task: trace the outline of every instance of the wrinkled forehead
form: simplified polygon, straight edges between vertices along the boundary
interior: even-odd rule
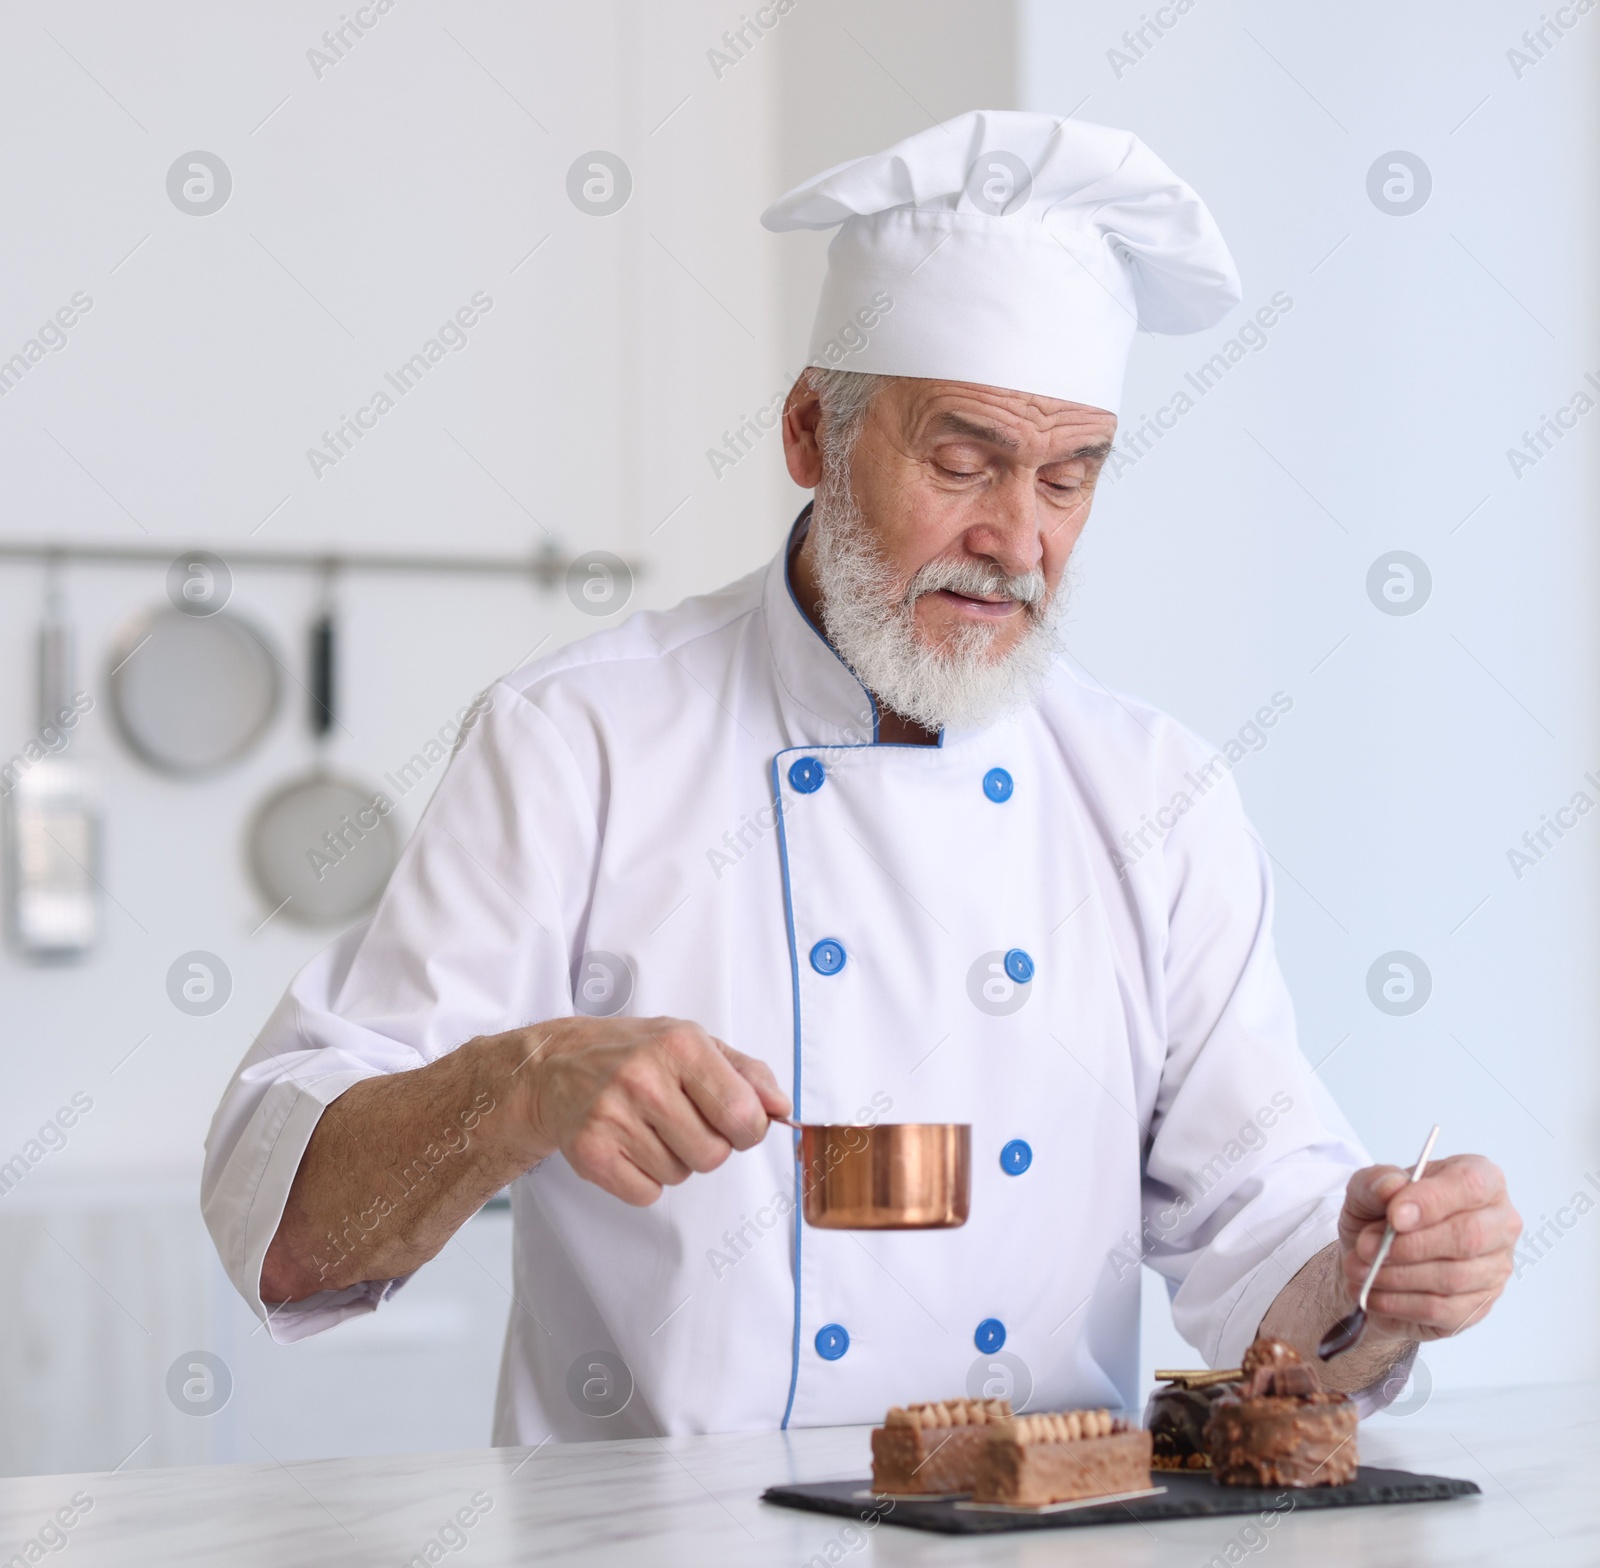
[[[889,389],[884,412],[892,417],[902,438],[917,445],[950,441],[968,441],[1036,462],[1063,460],[1073,456],[1103,456],[1116,431],[1116,415],[1104,409],[1015,390],[972,383],[898,378]]]

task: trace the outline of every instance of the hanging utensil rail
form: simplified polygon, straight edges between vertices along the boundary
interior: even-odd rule
[[[115,545],[84,542],[53,543],[0,541],[0,560],[81,561],[115,565],[167,565],[184,554],[203,549],[221,558],[229,567],[249,567],[269,570],[447,574],[529,578],[548,590],[561,584],[574,560],[550,542],[528,555],[506,557],[386,552],[236,549],[189,545]],[[642,562],[627,561],[628,568],[637,578],[647,571]]]

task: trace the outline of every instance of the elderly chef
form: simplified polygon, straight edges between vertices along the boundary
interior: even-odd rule
[[[1078,679],[1060,660],[1065,571],[1113,437],[1126,356],[1135,328],[1176,334],[1212,326],[1240,297],[1230,253],[1198,196],[1129,133],[1022,112],[973,112],[815,177],[766,212],[769,229],[836,228],[806,369],[782,414],[788,472],[816,495],[771,563],[740,582],[578,642],[493,687],[375,911],[301,973],[228,1087],[208,1139],[203,1209],[234,1284],[285,1342],[381,1307],[494,1192],[511,1185],[516,1271],[494,1434],[498,1443],[874,1421],[892,1404],[1006,1387],[1037,1405],[1130,1405],[1136,1397],[1141,1260],[1165,1276],[1178,1329],[1212,1365],[1232,1365],[1263,1327],[1307,1349],[1345,1312],[1389,1219],[1400,1237],[1377,1280],[1368,1335],[1328,1376],[1372,1401],[1418,1341],[1455,1333],[1483,1314],[1505,1285],[1518,1224],[1497,1169],[1476,1155],[1440,1158],[1418,1185],[1367,1158],[1307,1071],[1272,943],[1269,863],[1211,749],[1162,713]],[[769,1121],[791,1112],[805,1122],[971,1122],[972,1218],[962,1229],[855,1233],[802,1225],[793,1134]],[[1191,802],[1163,834],[1124,841],[1176,797]]]

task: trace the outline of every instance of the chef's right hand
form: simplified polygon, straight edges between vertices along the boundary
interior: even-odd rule
[[[666,1186],[681,1183],[693,1172],[708,1172],[720,1166],[733,1150],[750,1149],[764,1138],[773,1117],[789,1115],[790,1103],[765,1063],[734,1050],[693,1023],[671,1018],[571,1017],[516,1032],[519,1064],[512,1072],[538,1159],[559,1149],[578,1174],[632,1205],[650,1205]]]

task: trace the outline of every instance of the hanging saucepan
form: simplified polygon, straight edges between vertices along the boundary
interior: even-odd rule
[[[955,1228],[965,1224],[970,1210],[971,1166],[971,1124],[802,1124],[779,1119],[800,1135],[795,1140],[802,1187],[802,1210],[807,1223],[818,1228],[856,1230]]]
[[[113,646],[108,682],[112,711],[120,734],[136,755],[152,766],[171,775],[207,774],[242,756],[264,734],[276,713],[280,694],[278,664],[263,634],[233,612],[222,609],[206,615],[166,607],[139,617],[126,628]]]
[[[390,818],[393,803],[380,791],[327,770],[321,755],[335,720],[335,635],[333,614],[326,605],[311,627],[310,726],[319,755],[310,773],[279,788],[258,807],[248,828],[248,861],[254,882],[271,910],[305,926],[345,924],[372,909],[386,884],[399,852],[399,837]]]

